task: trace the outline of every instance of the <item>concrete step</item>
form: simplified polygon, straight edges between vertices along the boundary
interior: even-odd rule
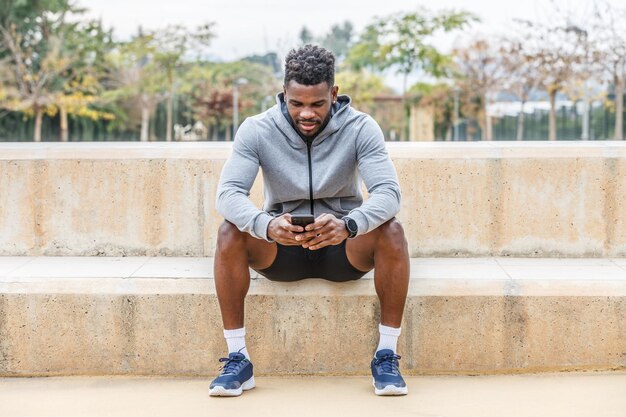
[[[73,375],[215,375],[218,358],[226,353],[212,273],[212,258],[0,257],[0,376]],[[470,374],[548,371],[626,369],[626,259],[412,258],[411,281],[399,349],[406,375],[455,373]],[[366,375],[378,335],[379,310],[371,273],[360,281],[337,284],[315,279],[292,283],[273,283],[254,274],[246,305],[247,343],[259,375],[296,374]]]
[[[475,377],[461,376],[432,376],[406,377],[410,393],[405,397],[383,398],[374,396],[370,377],[256,377],[256,388],[237,398],[213,398],[208,396],[209,379],[184,379],[96,377],[36,378],[0,378],[0,415],[14,417],[133,417],[140,416],[163,417],[179,416],[192,417],[200,416],[315,417],[325,416],[360,417],[389,416],[444,417],[623,417],[626,409],[626,373],[568,373],[533,375],[504,375]]]

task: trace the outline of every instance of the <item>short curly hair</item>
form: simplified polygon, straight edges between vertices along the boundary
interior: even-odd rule
[[[287,55],[285,61],[285,68],[284,85],[287,86],[290,81],[293,80],[302,85],[315,85],[325,81],[328,83],[329,88],[334,86],[335,57],[333,53],[322,47],[315,45],[307,44],[297,49],[292,49]]]

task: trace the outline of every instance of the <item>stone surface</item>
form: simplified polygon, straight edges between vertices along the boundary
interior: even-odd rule
[[[397,169],[403,192],[402,208],[398,217],[404,225],[411,255],[419,257],[443,256],[626,257],[626,143],[611,141],[596,142],[522,143],[505,142],[457,143],[388,143],[389,152]],[[231,148],[230,143],[40,143],[3,143],[0,149],[0,255],[127,256],[213,256],[217,229],[223,218],[214,209],[219,174]],[[250,196],[259,207],[262,201],[262,179],[260,173]]]
[[[0,258],[0,270],[10,271],[0,276],[0,375],[212,375],[225,348],[211,267],[211,258],[66,258],[67,265],[59,264],[64,258]],[[512,259],[508,258],[438,259],[412,259],[411,281],[399,345],[406,374],[470,374],[590,369],[626,369],[626,268],[613,259]],[[314,279],[293,283],[274,283],[262,278],[252,279],[246,307],[247,340],[258,374],[367,374],[370,358],[378,337],[379,308],[371,273],[367,279],[340,284]],[[564,279],[575,268],[584,268],[584,273],[573,279]],[[153,279],[148,272],[161,271]],[[89,270],[102,273],[88,275]]]

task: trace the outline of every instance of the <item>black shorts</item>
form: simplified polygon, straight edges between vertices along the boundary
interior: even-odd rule
[[[345,248],[346,240],[337,245],[327,246],[317,250],[311,250],[298,246],[285,246],[277,243],[277,253],[276,258],[270,267],[256,271],[270,280],[286,282],[302,280],[308,278],[322,278],[330,281],[341,282],[357,280],[367,273],[354,268],[350,263],[347,257]]]

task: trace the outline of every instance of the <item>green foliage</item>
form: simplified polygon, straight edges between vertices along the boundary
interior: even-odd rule
[[[236,80],[245,79],[246,83],[238,87],[240,91],[240,97],[239,102],[241,119],[259,112],[261,108],[261,104],[265,97],[274,95],[279,88],[280,82],[274,75],[272,69],[266,65],[256,64],[242,60],[228,63],[197,63],[189,68],[185,75],[185,82],[181,88],[181,93],[190,95],[193,115],[196,120],[200,120],[209,125],[224,127],[229,125],[232,114],[233,87]]]
[[[440,76],[446,73],[449,57],[439,52],[430,42],[432,36],[438,32],[448,32],[467,27],[471,22],[479,20],[472,13],[448,11],[432,13],[425,9],[421,9],[412,13],[402,13],[378,19],[366,27],[358,42],[351,48],[348,54],[347,63],[354,69],[368,68],[381,71],[391,68],[395,68],[397,72],[407,75],[417,70],[436,76]]]
[[[304,45],[313,42],[314,38],[312,32],[305,26],[304,25],[299,34],[299,39],[301,44]]]
[[[426,83],[417,83],[410,88],[408,92],[411,102],[424,107],[432,107],[435,120],[435,137],[443,138],[450,134],[453,127],[454,117],[454,88],[445,83],[438,83],[434,84]]]
[[[282,64],[276,52],[269,52],[262,55],[252,55],[244,58],[243,60],[252,63],[264,65],[269,67],[276,76],[280,75],[282,71]]]
[[[336,84],[340,89],[340,94],[348,94],[351,98],[354,107],[364,112],[371,113],[374,109],[375,104],[374,101],[375,97],[382,95],[392,95],[393,91],[384,84],[384,80],[379,76],[365,71],[356,72],[357,71],[347,71],[341,71],[337,73],[335,78]]]
[[[347,55],[354,35],[352,22],[346,20],[341,24],[336,24],[332,25],[330,32],[320,39],[320,44],[327,49],[333,52],[338,62],[342,62]]]

